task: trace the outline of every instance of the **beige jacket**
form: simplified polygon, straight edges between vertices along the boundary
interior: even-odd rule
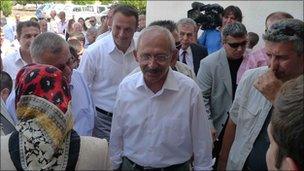
[[[108,145],[107,141],[105,139],[101,139],[93,137],[91,137],[81,136],[80,144],[80,148],[78,161],[76,166],[76,170],[111,170],[111,166],[109,158]],[[8,146],[8,141],[11,134],[10,134],[6,136],[1,136],[1,161],[0,170],[16,170],[12,161],[10,157]]]

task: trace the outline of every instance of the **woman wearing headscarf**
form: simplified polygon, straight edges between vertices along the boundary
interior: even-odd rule
[[[80,137],[73,129],[73,122],[70,103],[71,97],[68,84],[60,70],[52,66],[44,65],[31,64],[22,68],[17,75],[16,80],[16,108],[17,116],[20,122],[17,125],[17,130],[11,134],[1,137],[1,166],[0,170],[107,170],[111,169],[108,153],[108,145],[106,140],[90,137]]]

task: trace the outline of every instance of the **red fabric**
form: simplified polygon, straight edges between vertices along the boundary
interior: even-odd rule
[[[43,98],[54,104],[64,113],[67,111],[68,105],[71,98],[69,87],[67,82],[64,78],[62,72],[54,66],[46,65],[35,64],[31,64],[22,68],[18,73],[16,79],[16,94],[15,103],[16,105],[22,95],[35,95],[39,97]]]

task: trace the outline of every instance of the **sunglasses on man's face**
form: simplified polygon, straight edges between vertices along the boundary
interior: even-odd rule
[[[239,46],[244,47],[246,46],[247,42],[248,41],[242,41],[244,42],[236,43],[228,43],[227,41],[227,43],[230,47],[235,49],[239,47]]]

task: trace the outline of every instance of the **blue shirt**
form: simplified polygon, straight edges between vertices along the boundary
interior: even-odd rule
[[[91,95],[87,86],[81,73],[76,70],[73,70],[73,72],[71,80],[71,89],[72,101],[71,103],[72,107],[72,111],[74,122],[74,129],[79,135],[84,136],[92,136],[93,126],[94,128],[94,122],[96,114],[95,107],[93,103]],[[15,103],[15,93],[13,90],[12,92],[9,96],[6,103],[9,112],[14,123],[17,124],[18,120],[16,116]]]
[[[215,29],[206,29],[199,38],[198,41],[199,44],[207,48],[208,54],[210,54],[218,50],[222,47],[221,38],[221,32],[219,30]]]
[[[15,39],[15,35],[14,32],[13,27],[7,24],[4,26],[3,27],[4,38],[10,41],[11,42]]]

